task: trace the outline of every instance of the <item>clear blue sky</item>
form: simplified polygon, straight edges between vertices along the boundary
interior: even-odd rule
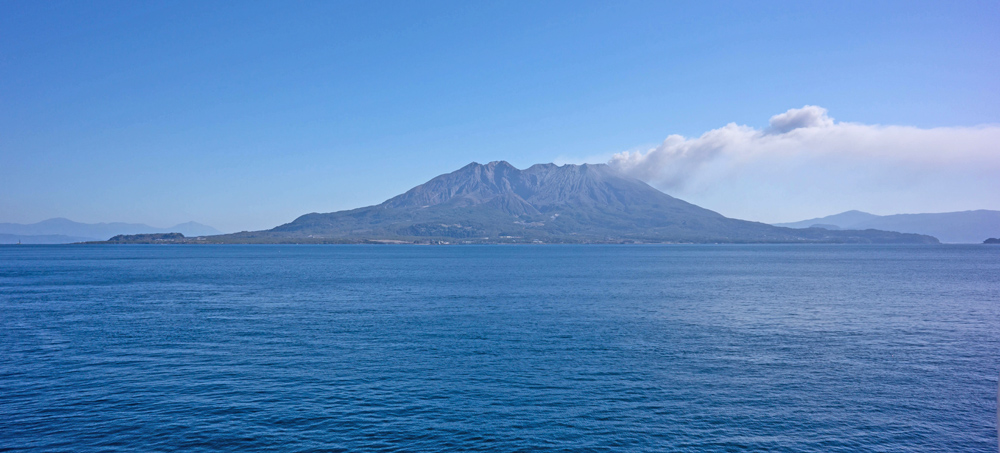
[[[506,160],[522,168],[537,162],[581,161],[622,151],[653,148],[671,133],[693,138],[731,122],[763,129],[772,115],[809,104],[825,107],[838,121],[930,128],[1000,124],[1000,2],[987,2],[525,2],[158,2],[4,1],[0,3],[0,222],[34,222],[59,215],[83,222],[126,221],[165,226],[194,219],[226,231],[270,228],[308,212],[326,212],[378,203],[432,177],[475,161]],[[785,218],[754,218],[779,221],[814,212],[787,208]]]

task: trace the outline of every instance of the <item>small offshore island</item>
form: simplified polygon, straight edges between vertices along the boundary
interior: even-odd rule
[[[983,241],[984,244],[1000,244],[1000,238],[989,238]]]
[[[522,171],[502,160],[486,164],[472,163],[454,172],[442,175],[378,205],[338,212],[306,214],[289,223],[269,230],[190,238],[177,233],[114,236],[111,240],[90,243],[123,244],[499,244],[507,243],[528,244],[550,243],[573,244],[695,243],[846,243],[869,244],[938,244],[933,236],[875,230],[840,230],[820,228],[792,229],[730,218],[670,196],[605,164],[562,165],[540,163]]]

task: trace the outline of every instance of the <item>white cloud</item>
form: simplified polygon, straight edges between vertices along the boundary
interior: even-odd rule
[[[724,214],[764,220],[783,220],[811,214],[831,214],[838,209],[868,209],[892,213],[906,210],[924,212],[980,208],[1000,209],[1000,125],[928,128],[835,122],[821,106],[805,106],[772,117],[768,128],[757,129],[732,123],[693,139],[671,134],[659,146],[645,151],[627,151],[613,155],[609,163],[629,174],[691,201],[715,202]],[[814,209],[792,205],[795,201],[809,203]],[[738,204],[728,200],[744,200]]]
[[[772,133],[785,133],[799,128],[820,127],[826,127],[835,125],[833,119],[828,116],[825,108],[807,105],[800,109],[791,109],[784,113],[772,116],[769,122],[770,127],[768,131]]]

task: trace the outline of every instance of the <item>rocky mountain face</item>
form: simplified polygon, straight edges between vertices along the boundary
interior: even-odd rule
[[[570,243],[593,242],[724,242],[728,243],[779,242],[937,243],[933,237],[874,231],[832,231],[819,228],[796,230],[729,218],[670,196],[638,180],[621,174],[607,165],[569,165],[539,164],[521,171],[505,161],[484,164],[472,163],[454,172],[442,175],[378,205],[340,212],[307,214],[271,230],[218,236],[217,240],[225,242],[349,242],[372,241],[441,242],[548,242]]]

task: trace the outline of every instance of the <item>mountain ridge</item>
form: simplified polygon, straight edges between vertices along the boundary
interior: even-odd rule
[[[882,216],[854,210],[819,218],[787,223],[778,223],[773,225],[790,228],[806,228],[819,225],[833,226],[843,229],[874,229],[907,233],[931,235],[946,243],[980,243],[987,238],[1000,236],[1000,211],[986,210],[974,210],[939,213],[897,214]]]
[[[223,234],[214,228],[195,222],[186,222],[166,228],[159,228],[136,223],[112,222],[108,223],[104,222],[91,224],[77,222],[61,217],[57,217],[30,224],[6,223],[0,223],[0,243],[48,244],[53,244],[92,241],[103,241],[120,234],[149,234],[177,232],[189,236],[203,236],[218,235]]]

